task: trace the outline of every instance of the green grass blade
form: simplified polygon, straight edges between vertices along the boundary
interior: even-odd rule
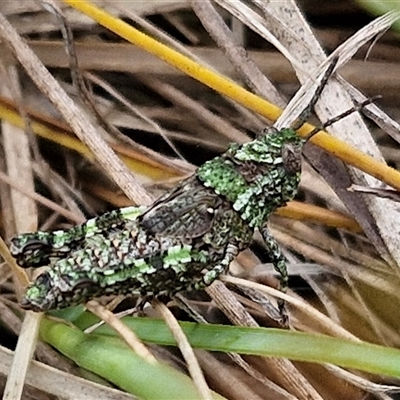
[[[283,357],[299,361],[334,364],[343,367],[400,378],[400,351],[396,349],[363,342],[353,342],[348,340],[321,335],[267,328],[256,328],[214,325],[207,325],[185,322],[180,322],[181,326],[193,347],[214,351],[229,352],[265,356]],[[163,321],[146,318],[138,318],[126,317],[122,319],[145,342],[167,345],[174,345],[175,341]],[[98,335],[113,336],[117,335],[108,326],[103,325],[95,331]],[[96,318],[90,317],[84,321],[80,320],[75,322],[83,325],[96,322]]]
[[[199,393],[188,376],[164,364],[160,363],[154,365],[146,362],[129,349],[126,344],[117,338],[109,336],[102,336],[95,334],[85,334],[75,327],[48,318],[44,318],[41,325],[40,334],[42,339],[57,349],[80,366],[101,376],[113,383],[122,389],[143,399],[150,400],[173,399],[179,400],[200,399]],[[223,400],[223,396],[213,393],[213,398],[217,400]]]

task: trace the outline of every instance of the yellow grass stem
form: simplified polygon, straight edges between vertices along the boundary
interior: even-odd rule
[[[274,121],[278,118],[282,110],[278,107],[244,89],[231,80],[201,65],[180,53],[157,41],[103,10],[84,0],[65,0],[63,1],[96,21],[121,37],[174,66],[186,74],[194,78],[220,93],[233,99],[242,105]],[[393,187],[400,190],[400,173],[393,169],[334,137],[325,132],[321,132],[310,140],[314,143],[339,158],[346,163],[355,167],[371,175]],[[315,127],[306,123],[298,133],[303,136],[308,134]]]
[[[117,145],[109,144],[123,161],[132,171],[153,181],[164,181],[176,177],[180,175],[179,171],[167,167],[159,164],[139,154],[134,157],[125,155],[122,147],[119,149]],[[75,151],[93,162],[95,158],[87,146],[74,136],[56,127],[50,127],[43,123],[39,122],[32,115],[31,128],[34,133],[43,138]],[[20,115],[13,107],[0,99],[0,120],[5,120],[14,125],[22,129],[26,128],[24,119]]]
[[[296,201],[291,201],[287,206],[279,208],[275,213],[280,216],[298,220],[306,220],[312,222],[322,223],[328,226],[348,230],[355,233],[360,233],[362,230],[359,224],[352,218],[339,212],[326,209],[310,204],[306,204]]]

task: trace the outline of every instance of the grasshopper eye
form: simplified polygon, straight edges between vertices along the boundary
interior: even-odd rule
[[[283,163],[284,167],[288,174],[295,174],[301,171],[302,152],[303,146],[300,144],[294,144],[290,143],[284,145],[282,149],[282,155]]]
[[[42,311],[50,308],[52,304],[49,306],[46,305],[49,303],[48,298],[48,294],[51,293],[52,284],[52,280],[49,274],[45,272],[37,277],[35,281],[29,286],[25,294],[25,297],[21,300],[20,305],[22,308],[27,310]]]

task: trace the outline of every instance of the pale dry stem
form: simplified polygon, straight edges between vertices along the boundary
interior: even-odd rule
[[[101,165],[113,179],[132,200],[137,204],[151,204],[152,199],[143,188],[130,173],[126,167],[110,148],[86,117],[65,92],[60,85],[26,44],[2,14],[0,16],[0,35],[3,41],[7,44],[26,71],[39,88],[53,103],[69,124],[76,134],[92,151]]]
[[[151,303],[155,310],[159,312],[173,335],[182,354],[190,374],[203,400],[212,400],[212,394],[206,382],[202,371],[197,360],[192,347],[190,346],[189,342],[178,322],[172,313],[164,304],[157,300],[153,300]]]

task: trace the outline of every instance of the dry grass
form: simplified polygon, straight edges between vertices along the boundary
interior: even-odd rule
[[[78,65],[89,90],[85,90],[79,79],[71,79],[71,59],[66,55],[60,29],[60,20],[33,1],[1,3],[0,10],[55,78],[54,83],[22,47],[28,58],[23,63],[47,89],[41,93],[14,58],[3,41],[1,48],[0,110],[2,142],[1,205],[2,236],[7,240],[18,232],[64,228],[110,208],[132,204],[147,204],[192,172],[196,166],[225,150],[230,141],[244,143],[270,122],[263,116],[212,90],[155,57],[112,34],[79,12],[59,3],[74,34]],[[398,244],[398,208],[393,201],[346,191],[352,183],[364,186],[377,186],[386,181],[396,186],[399,174],[380,164],[383,160],[399,170],[397,121],[400,115],[399,41],[390,31],[371,47],[364,45],[340,70],[340,77],[329,83],[315,111],[322,122],[352,106],[351,97],[362,102],[362,96],[383,95],[378,105],[392,116],[393,120],[372,105],[367,111],[377,124],[365,123],[358,114],[337,123],[328,132],[378,161],[372,169],[375,179],[345,164],[313,145],[307,147],[299,202],[280,210],[271,220],[271,230],[284,247],[291,262],[290,316],[292,329],[322,333],[394,347],[400,347],[398,315],[400,248]],[[331,53],[347,38],[365,26],[370,18],[350,2],[338,2],[336,8],[327,3],[315,10],[311,2],[302,5],[305,16],[315,24],[314,36],[299,13],[282,10],[276,1],[267,8],[255,0],[248,9],[244,3],[218,0],[219,12],[230,24],[230,30],[206,1],[170,1],[158,2],[103,1],[103,7],[112,5],[112,12],[193,59],[244,85],[256,94],[283,108],[299,85],[292,67],[303,84],[325,59],[318,43]],[[230,399],[343,398],[388,397],[376,382],[386,383],[383,378],[351,374],[337,368],[262,357],[228,359],[211,353],[195,352],[210,387]],[[16,304],[27,278],[8,260],[0,266],[0,377],[2,388],[9,370],[15,345],[21,367],[14,366],[8,380],[22,383],[23,368],[29,368],[23,398],[46,399],[61,393],[70,398],[132,398],[124,393],[84,380],[79,369],[47,345],[36,341],[41,315],[22,312]],[[244,295],[232,294],[220,283],[206,290],[214,302],[198,307],[210,317],[216,304],[234,324],[249,326],[275,326],[260,305]],[[242,253],[232,267],[234,274],[267,285],[277,285],[257,237],[252,250]],[[373,164],[354,153],[328,146],[328,150],[366,171]],[[271,47],[262,37],[275,41],[286,58]],[[27,364],[34,349],[37,359],[46,363]],[[204,399],[209,395],[199,377],[198,382]],[[299,101],[304,103],[311,91],[309,87]],[[282,117],[296,118],[296,108]],[[233,37],[249,51],[233,45]],[[170,361],[179,365],[173,353],[169,354]],[[240,20],[251,25],[251,32]],[[215,322],[226,321],[219,315]],[[49,101],[58,104],[58,111]],[[360,46],[352,43],[351,50]]]

